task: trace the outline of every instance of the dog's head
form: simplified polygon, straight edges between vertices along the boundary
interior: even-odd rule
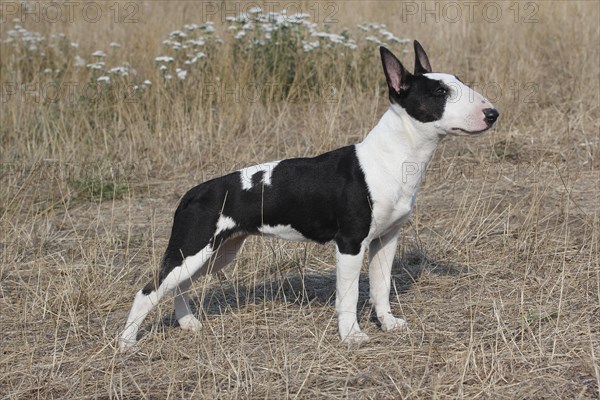
[[[393,108],[400,113],[405,113],[413,119],[425,125],[438,134],[472,135],[484,132],[493,126],[499,114],[490,101],[464,84],[454,75],[442,73],[433,73],[428,57],[421,45],[415,39],[414,43],[415,55],[415,65],[414,74],[409,73],[397,58],[385,47],[380,48],[382,62],[389,90],[389,97]]]

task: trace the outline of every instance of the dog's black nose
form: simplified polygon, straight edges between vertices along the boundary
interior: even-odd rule
[[[496,109],[492,108],[488,108],[483,110],[484,116],[485,116],[485,120],[488,125],[489,126],[493,125],[497,119],[499,115],[499,113]]]

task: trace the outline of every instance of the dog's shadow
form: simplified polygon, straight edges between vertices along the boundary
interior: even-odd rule
[[[236,311],[248,305],[275,302],[282,302],[292,305],[298,305],[335,306],[335,274],[328,271],[323,273],[287,270],[282,272],[272,279],[250,285],[241,284],[215,278],[202,293],[192,297],[191,305],[195,315],[202,319],[201,314],[208,316],[222,315],[232,311]],[[430,273],[438,275],[461,275],[463,268],[455,264],[444,261],[437,261],[429,257],[421,248],[412,248],[399,257],[395,258],[392,269],[392,293],[396,292],[399,294],[407,292],[423,273]],[[359,295],[358,310],[370,307],[368,303],[369,297],[368,274],[362,271],[359,282]],[[174,312],[170,312],[161,319],[164,327],[173,327],[178,326]],[[138,338],[148,333],[146,329],[139,332]],[[375,316],[372,311],[370,318],[376,322]]]

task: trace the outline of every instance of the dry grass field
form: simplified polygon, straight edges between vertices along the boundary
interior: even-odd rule
[[[253,3],[276,13],[288,8],[288,16],[252,26],[226,19],[252,9],[241,2],[148,1],[47,3],[2,1],[0,33],[0,143],[0,399],[350,398],[355,399],[591,399],[600,397],[600,45],[600,4],[592,1],[452,3],[350,1]],[[197,281],[192,298],[205,329],[196,335],[177,329],[170,297],[145,321],[139,351],[120,355],[115,347],[135,293],[148,280],[164,251],[177,201],[187,189],[204,180],[260,162],[296,156],[309,156],[362,140],[388,106],[376,40],[386,43],[412,69],[412,47],[400,39],[418,39],[428,51],[434,70],[453,73],[491,99],[502,114],[495,130],[477,138],[449,137],[440,145],[420,191],[417,207],[399,245],[393,276],[392,309],[410,322],[407,331],[382,333],[370,311],[366,268],[362,273],[359,319],[372,341],[356,350],[339,343],[334,307],[334,248],[253,237],[235,262],[222,274]],[[297,11],[308,14],[300,23],[289,16]]]

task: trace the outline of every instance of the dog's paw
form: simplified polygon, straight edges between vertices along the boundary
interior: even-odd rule
[[[135,340],[130,340],[121,338],[119,341],[119,352],[122,353],[132,353],[136,352],[140,349]]]
[[[352,332],[351,332],[343,338],[342,342],[346,344],[350,347],[359,347],[364,344],[368,343],[370,340],[369,336],[365,333],[361,331],[354,331]]]
[[[396,318],[391,315],[386,315],[385,317],[379,318],[381,325],[381,329],[385,332],[393,331],[398,330],[405,329],[407,326],[407,321],[400,318]]]
[[[181,329],[190,331],[195,332],[199,332],[202,328],[202,324],[197,318],[192,315],[186,315],[178,320],[179,326],[180,324]]]

